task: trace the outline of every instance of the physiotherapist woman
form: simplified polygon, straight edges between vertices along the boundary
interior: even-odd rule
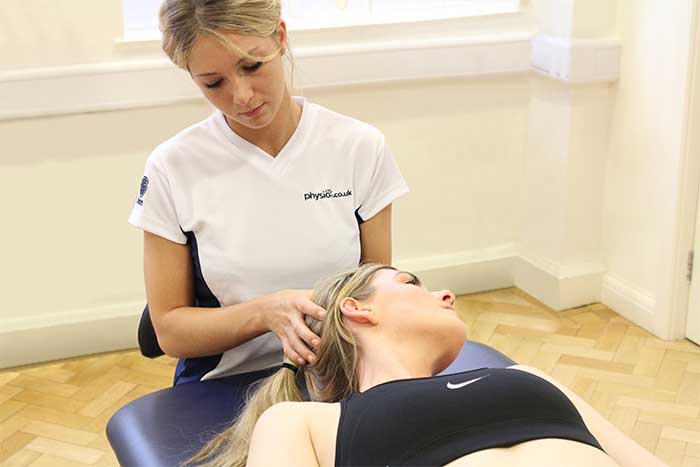
[[[325,311],[310,300],[312,288],[319,279],[368,261],[391,265],[391,202],[409,191],[382,133],[375,127],[290,94],[282,61],[289,51],[286,23],[281,19],[280,0],[164,0],[159,13],[163,50],[178,67],[185,69],[215,110],[208,118],[189,127],[157,146],[147,158],[144,175],[128,222],[144,230],[144,275],[151,320],[164,353],[179,358],[173,384],[238,375],[246,382],[269,374],[281,366],[284,355],[300,365],[315,363],[314,351],[319,339],[304,323],[305,314],[322,318]]]

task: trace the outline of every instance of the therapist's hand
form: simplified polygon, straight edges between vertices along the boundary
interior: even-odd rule
[[[283,290],[268,296],[269,300],[263,312],[263,319],[267,328],[279,337],[283,345],[285,355],[293,362],[299,365],[303,365],[307,363],[314,364],[316,360],[315,352],[321,339],[307,327],[305,320],[305,314],[321,320],[325,317],[325,310],[317,305],[311,300],[312,290],[302,289],[293,290]]]

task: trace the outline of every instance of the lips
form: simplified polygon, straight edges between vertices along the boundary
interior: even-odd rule
[[[253,114],[260,109],[260,108],[265,103],[261,104],[257,107],[250,111],[246,112],[241,112],[242,115],[248,116]]]

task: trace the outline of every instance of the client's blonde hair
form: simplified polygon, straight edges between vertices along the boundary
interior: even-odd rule
[[[383,269],[395,269],[386,265],[367,263],[355,269],[341,273],[319,282],[314,289],[312,301],[326,310],[326,317],[321,321],[306,315],[306,325],[321,338],[317,354],[317,363],[312,366],[301,367],[300,372],[306,383],[311,400],[322,402],[337,402],[360,390],[356,374],[357,362],[356,341],[343,319],[339,307],[343,299],[351,297],[361,301],[369,299],[374,292],[371,282],[375,273]],[[279,402],[305,400],[297,384],[297,375],[288,369],[282,368],[271,376],[255,385],[254,391],[248,395],[245,407],[230,428],[215,437],[197,454],[188,461],[186,465],[207,461],[203,466],[212,467],[245,467],[250,440],[256,421],[266,409]]]

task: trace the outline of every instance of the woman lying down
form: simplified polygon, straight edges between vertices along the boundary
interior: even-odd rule
[[[577,395],[535,368],[517,365],[505,369],[487,368],[434,377],[456,358],[465,340],[465,325],[453,309],[454,295],[449,291],[430,293],[413,274],[378,264],[367,264],[324,281],[315,287],[313,301],[328,311],[322,322],[307,316],[308,327],[321,337],[316,364],[298,369],[288,363],[262,383],[252,396],[234,425],[210,442],[191,462],[211,461],[205,465],[265,467],[398,466],[514,466],[601,467],[616,466],[649,467],[665,465],[609,423]],[[312,402],[304,402],[299,388],[305,382]]]

